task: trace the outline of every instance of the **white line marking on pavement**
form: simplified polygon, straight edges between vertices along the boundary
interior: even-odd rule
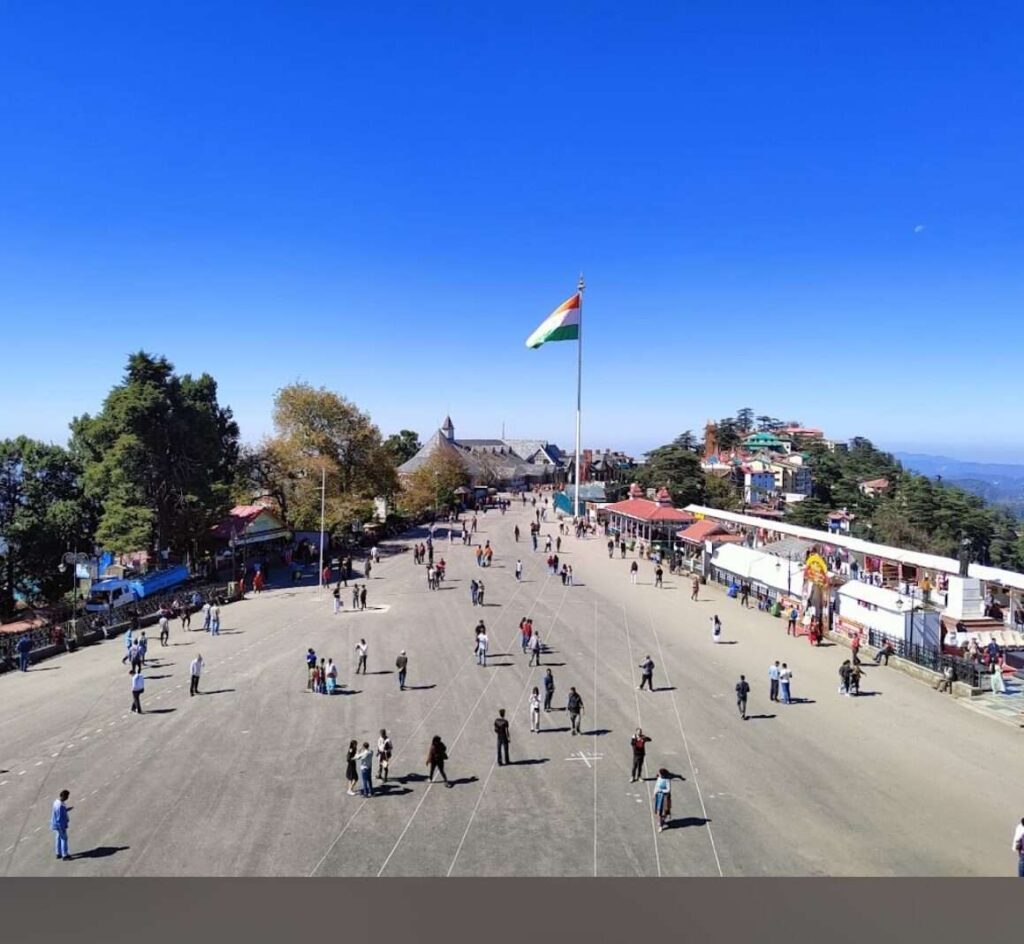
[[[21,776],[25,775],[28,772],[25,770],[21,770],[18,775]]]
[[[43,761],[38,761],[34,766],[38,767],[43,765]]]
[[[644,786],[648,800],[657,873],[658,877],[662,877],[662,871],[660,859],[660,850],[658,844],[658,827],[655,814],[650,784],[645,779]],[[623,619],[630,665],[628,678],[631,686],[634,678],[633,668],[636,664],[633,653],[629,629],[628,615],[625,604],[623,604]],[[639,689],[634,687],[633,691],[636,709],[637,723],[638,728],[642,728],[639,694]],[[644,765],[646,769],[646,757]]]
[[[724,877],[724,875],[714,839],[703,796],[698,779],[698,772],[694,764],[683,725],[674,689],[669,692],[687,756],[693,775],[693,781],[697,792],[716,864],[720,877]],[[654,634],[667,684],[671,688],[672,684],[668,672],[659,636],[654,623],[653,617],[648,608],[648,617]]]
[[[0,781],[0,786],[6,785],[10,782],[6,780],[3,781]]]

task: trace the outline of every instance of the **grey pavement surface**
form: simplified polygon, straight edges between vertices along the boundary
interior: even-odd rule
[[[0,679],[0,873],[5,875],[582,876],[1011,875],[1016,865],[1009,840],[1023,812],[1018,786],[1024,769],[1017,726],[988,718],[891,669],[867,666],[860,699],[837,695],[837,668],[846,651],[786,637],[784,621],[741,607],[710,586],[692,603],[688,581],[666,575],[664,589],[653,588],[653,565],[642,560],[639,585],[630,586],[627,561],[609,560],[603,539],[563,537],[561,559],[574,567],[577,586],[567,588],[545,572],[544,554],[512,539],[516,522],[525,534],[532,509],[514,505],[510,513],[481,515],[477,542],[492,541],[495,566],[479,571],[471,550],[437,532],[436,552],[449,563],[444,588],[432,593],[407,548],[423,532],[389,544],[369,583],[369,611],[333,615],[329,594],[317,602],[315,588],[282,588],[225,608],[221,637],[173,628],[168,649],[153,643],[142,716],[133,715],[121,640],[113,640]],[[540,734],[529,732],[528,696],[543,675],[518,648],[518,622],[528,614],[550,650],[559,709],[573,684],[586,702],[582,737],[570,737],[565,711],[544,715]],[[382,726],[395,742],[391,784],[372,799],[346,796],[344,752],[351,737],[374,744]],[[343,695],[307,694],[304,654],[308,646],[340,663]],[[55,860],[48,810],[60,789],[71,790],[70,863]],[[651,809],[654,773],[662,765],[673,772],[673,823],[659,834]],[[774,658],[790,663],[798,705],[769,702],[767,669]],[[450,788],[425,782],[425,755],[433,733],[448,743]],[[646,781],[630,784],[630,736],[639,723],[649,735]],[[502,706],[512,721],[511,767],[497,767],[492,723]],[[486,669],[475,664],[472,630],[483,616],[493,651]],[[201,650],[207,664],[200,697],[188,696],[188,663]],[[738,717],[733,691],[741,671],[752,685],[748,722]],[[654,693],[638,691],[639,664],[648,652],[656,662]],[[409,652],[409,691],[398,691],[393,659],[402,648]],[[369,676],[353,675],[358,638],[369,641]],[[484,576],[487,606],[471,606],[468,581]],[[710,617],[722,617],[724,644],[711,641]],[[517,554],[525,563],[525,581],[517,586],[512,572]]]

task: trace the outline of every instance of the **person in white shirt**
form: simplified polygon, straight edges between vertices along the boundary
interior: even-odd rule
[[[671,778],[666,768],[659,769],[654,791],[654,801],[655,811],[659,820],[659,831],[663,831],[670,820],[671,814]]]
[[[393,752],[393,744],[385,729],[381,729],[377,747],[378,767],[378,777],[382,782],[386,782],[388,778],[389,763]]]
[[[144,677],[140,666],[138,671],[132,675],[131,683],[132,697],[132,704],[131,711],[137,713],[143,713],[140,700],[144,690]]]
[[[486,666],[486,662],[488,642],[488,637],[482,629],[477,636],[476,645],[477,665]]]
[[[355,648],[357,653],[358,661],[355,674],[359,674],[361,670],[365,676],[367,669],[368,643],[362,638]]]
[[[1012,846],[1013,851],[1017,853],[1018,857],[1018,877],[1024,878],[1024,818],[1022,818],[1015,828],[1013,837]]]
[[[159,637],[161,646],[165,648],[168,644],[169,638],[169,620],[166,614],[162,612],[159,621]]]
[[[793,674],[786,663],[783,663],[779,671],[779,677],[780,695],[781,703],[786,704],[791,704],[791,690],[790,690],[792,675]]]
[[[361,749],[356,756],[356,760],[361,784],[360,791],[363,796],[368,798],[372,796],[372,769],[373,751],[370,747],[368,742],[364,742]]]
[[[207,602],[202,606],[203,620],[203,628],[206,632],[210,630],[212,608],[209,602]]]
[[[204,660],[200,653],[190,662],[190,674],[191,678],[190,691],[190,696],[194,696],[195,694],[199,694],[199,684],[200,678],[204,665]]]
[[[541,702],[538,687],[534,687],[530,698],[529,705],[531,724],[531,732],[535,733],[539,733]]]

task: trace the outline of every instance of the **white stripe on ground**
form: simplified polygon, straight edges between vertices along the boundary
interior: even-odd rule
[[[669,676],[661,644],[653,618],[648,607],[648,616],[658,649],[663,671],[666,677],[666,683],[671,689],[670,694],[694,783],[700,803],[704,820],[719,876],[724,878],[724,874],[721,864],[714,839],[705,803],[688,743],[676,698],[676,694]]]
[[[648,808],[652,829],[657,876],[661,877],[662,873],[658,843],[658,826],[653,806],[653,798],[650,785],[645,778],[644,787],[648,796]],[[623,619],[630,665],[628,677],[631,683],[634,677],[632,670],[635,664],[631,642],[628,617],[625,605],[623,603]],[[636,708],[637,727],[642,729],[639,693],[639,688],[635,687],[633,691]]]

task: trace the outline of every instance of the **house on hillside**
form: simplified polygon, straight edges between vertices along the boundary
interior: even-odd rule
[[[859,489],[865,496],[874,498],[883,495],[888,492],[890,485],[889,480],[885,478],[870,480],[859,483]]]

